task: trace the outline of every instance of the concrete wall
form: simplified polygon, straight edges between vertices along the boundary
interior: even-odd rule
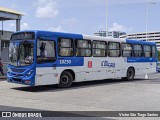
[[[0,40],[8,40],[9,41],[11,36],[13,32],[9,31],[3,31],[3,35],[1,30],[0,33],[0,37],[1,35]]]
[[[9,48],[7,46],[6,48],[2,48],[1,55],[1,57],[4,62],[8,62],[9,60]]]

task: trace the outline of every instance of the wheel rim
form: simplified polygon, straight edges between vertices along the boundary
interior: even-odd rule
[[[69,80],[68,76],[62,76],[61,81],[61,83],[65,84],[68,83]]]

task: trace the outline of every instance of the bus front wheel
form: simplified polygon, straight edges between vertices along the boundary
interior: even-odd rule
[[[67,71],[66,71],[62,72],[62,73],[60,77],[60,84],[59,82],[58,87],[63,88],[67,88],[71,86],[73,81],[73,77],[71,73]]]

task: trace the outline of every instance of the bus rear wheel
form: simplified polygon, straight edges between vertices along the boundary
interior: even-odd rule
[[[127,75],[126,79],[129,80],[133,80],[135,76],[135,72],[134,68],[130,67],[130,69],[129,67],[127,71]]]
[[[71,73],[66,71],[62,72],[62,73],[60,77],[60,84],[59,82],[58,87],[63,88],[67,88],[71,86],[73,82],[73,77]]]

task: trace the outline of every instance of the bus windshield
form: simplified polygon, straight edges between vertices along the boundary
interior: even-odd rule
[[[27,66],[32,64],[33,62],[33,57],[34,59],[33,55],[34,51],[33,52],[34,48],[34,42],[32,41],[16,41],[12,40],[10,43],[9,50],[9,60],[11,65],[16,66]]]

